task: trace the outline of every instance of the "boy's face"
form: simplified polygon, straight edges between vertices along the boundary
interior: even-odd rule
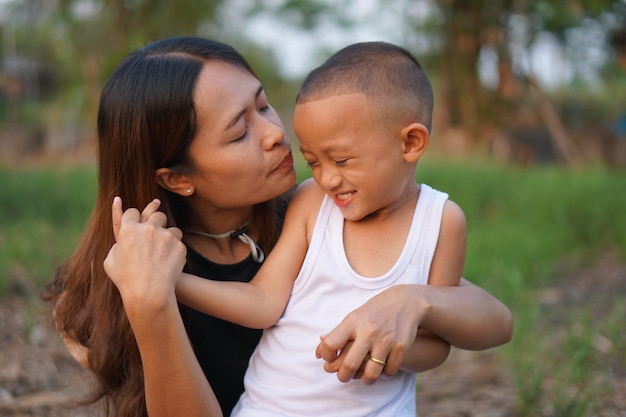
[[[377,114],[378,108],[363,94],[346,94],[308,102],[296,105],[294,113],[294,128],[300,141],[302,154],[311,168],[314,179],[335,202],[347,220],[358,221],[370,215],[385,215],[392,211],[410,195],[415,193],[415,166],[404,159],[401,123],[395,123]]]

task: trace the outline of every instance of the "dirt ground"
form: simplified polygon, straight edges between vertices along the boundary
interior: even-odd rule
[[[13,293],[0,299],[0,416],[21,417],[91,417],[100,415],[96,407],[76,406],[76,400],[81,399],[89,386],[89,378],[69,356],[49,322],[42,304],[17,293]],[[425,417],[517,417],[515,384],[511,375],[493,350],[482,352],[470,352],[453,350],[449,359],[442,367],[420,375],[418,394],[418,414]],[[588,303],[590,299],[584,295],[594,291],[594,302],[603,303],[607,297],[617,294],[626,295],[626,264],[618,262],[614,256],[606,256],[593,267],[561,271],[562,276],[555,280],[557,286],[543,291],[538,298],[540,302],[553,307],[553,311],[563,314],[580,303]],[[588,415],[607,417],[626,416],[626,367],[617,363],[612,389],[604,400],[607,407],[602,412]]]

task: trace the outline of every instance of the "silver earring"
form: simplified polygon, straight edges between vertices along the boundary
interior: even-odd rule
[[[191,188],[187,188],[187,193],[191,193]]]

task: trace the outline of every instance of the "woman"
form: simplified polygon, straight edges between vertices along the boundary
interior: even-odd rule
[[[98,118],[99,162],[100,175],[96,207],[76,251],[59,270],[46,296],[55,300],[55,322],[72,349],[78,345],[86,353],[85,362],[101,382],[98,397],[105,397],[109,415],[124,416],[219,415],[212,394],[217,397],[223,414],[227,416],[242,391],[243,373],[261,332],[217,320],[176,304],[173,278],[182,267],[182,253],[187,252],[185,270],[212,279],[250,281],[275,242],[295,179],[291,153],[280,119],[268,103],[262,85],[244,59],[230,46],[201,38],[173,38],[157,41],[132,53],[118,66],[103,89]],[[325,337],[319,351],[326,360],[351,340],[352,346],[344,357],[326,368],[345,380],[353,376],[374,344],[397,356],[413,340],[419,325],[459,348],[482,349],[504,343],[511,338],[511,318],[508,309],[481,289],[467,283],[458,288],[434,288],[390,289],[355,311]],[[107,261],[108,279],[102,265],[115,240],[110,212],[113,196],[121,196],[126,207],[144,207],[158,195],[164,215],[151,215],[154,203],[142,214],[132,209],[121,220],[118,242]],[[180,237],[182,228],[185,246],[171,244]],[[167,217],[169,229],[162,228]]]

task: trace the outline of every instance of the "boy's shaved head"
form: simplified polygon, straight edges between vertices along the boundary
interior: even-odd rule
[[[433,103],[433,94],[430,82],[418,61],[404,49],[395,45],[383,42],[365,42],[351,45],[337,52],[319,67],[310,72],[300,87],[296,103],[303,103],[339,95],[359,93],[365,94],[369,99],[376,101],[375,105],[381,108],[386,108],[400,116],[408,115],[431,131]]]

